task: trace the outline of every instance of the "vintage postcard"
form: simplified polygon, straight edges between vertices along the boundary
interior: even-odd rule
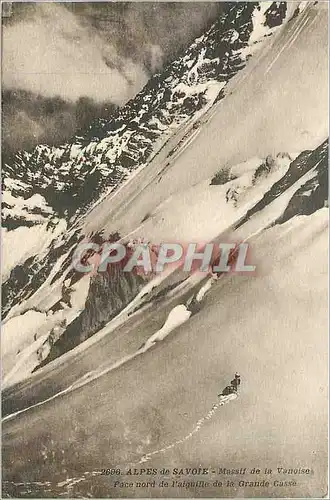
[[[195,2],[150,1],[58,2],[2,2],[2,498],[328,498],[328,1]]]

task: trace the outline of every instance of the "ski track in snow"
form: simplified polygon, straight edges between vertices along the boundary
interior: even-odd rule
[[[239,396],[236,394],[230,394],[230,395],[222,397],[219,402],[214,404],[210,410],[205,415],[199,419],[190,433],[179,439],[161,448],[148,453],[144,455],[136,462],[117,465],[113,468],[133,467],[146,462],[156,455],[162,454],[186,442],[199,432],[204,425],[213,418],[219,408],[234,400]],[[57,488],[67,487],[65,491],[56,492],[56,496],[65,496],[72,490],[73,486],[94,477],[102,475],[100,469],[97,470],[87,471],[80,477],[67,478],[66,480],[58,482],[56,485]],[[17,483],[10,481],[3,481],[4,485],[23,486],[26,488],[33,487],[42,487],[41,492],[50,491],[54,494],[54,488],[48,488],[52,485],[50,481],[43,482],[39,481],[22,483],[22,482]],[[44,489],[45,485],[48,489]]]
[[[237,398],[237,394],[229,394],[231,395],[225,396],[217,403],[213,405],[211,410],[209,410],[207,414],[199,420],[193,430],[188,434],[182,438],[162,448],[146,454],[141,458],[139,462],[129,465],[137,465],[148,461],[154,456],[165,452],[183,443],[193,437],[197,433],[199,432],[202,427],[207,421],[211,420],[214,415],[219,408],[227,403],[232,400]]]
[[[310,19],[308,12],[305,11],[300,20],[301,21],[291,35],[288,40],[283,46],[276,56],[265,71],[265,75],[269,73],[269,72],[275,64],[276,62],[284,51],[290,48],[296,40],[303,29]],[[314,22],[316,18],[314,18],[314,19],[310,24],[310,25]]]

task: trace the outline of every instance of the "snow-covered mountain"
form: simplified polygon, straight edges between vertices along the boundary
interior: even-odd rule
[[[196,138],[215,105],[225,98],[229,81],[243,69],[251,58],[256,58],[265,51],[273,51],[276,38],[284,27],[290,28],[304,12],[306,3],[258,2],[227,3],[217,22],[191,45],[182,56],[167,67],[163,73],[155,75],[138,95],[109,120],[96,120],[83,135],[60,147],[38,146],[31,152],[20,152],[6,162],[3,169],[4,282],[3,291],[3,312],[12,319],[8,324],[16,325],[19,317],[25,318],[30,315],[32,323],[42,316],[46,335],[34,332],[36,356],[33,363],[37,366],[51,348],[51,358],[69,349],[94,333],[134,298],[140,287],[129,285],[117,307],[111,305],[114,291],[104,277],[95,277],[86,285],[71,271],[71,257],[76,246],[84,237],[117,233],[119,237],[135,231],[156,241],[162,237],[187,239],[187,217],[180,222],[173,215],[188,202],[184,191],[180,190],[181,208],[173,198],[169,210],[170,227],[163,223],[162,210],[141,215],[144,227],[137,231],[138,221],[132,221],[129,227],[123,227],[109,215],[104,222],[95,210],[110,206],[113,193],[127,180],[134,184],[133,177],[154,164],[162,165],[156,183],[183,152]],[[199,212],[204,207],[211,213],[212,207],[209,191],[223,201],[216,232],[223,230],[243,217],[241,224],[255,212],[259,211],[316,165],[326,155],[323,147],[313,152],[314,166],[307,160],[311,152],[303,152],[294,160],[295,153],[286,152],[250,160],[239,166],[222,169],[211,181],[212,190],[203,184],[188,191],[189,198],[208,197],[206,204],[203,199],[194,204]],[[74,312],[62,297],[76,291],[72,285],[89,291]],[[196,225],[198,217],[194,221],[198,238],[209,238],[214,235]],[[321,179],[325,187],[325,174],[308,182],[315,189],[307,191],[311,197]],[[94,304],[90,307],[91,299],[108,304],[106,310]],[[54,317],[51,322],[48,315],[55,313],[58,332],[54,339]],[[299,193],[290,206],[297,206]],[[118,286],[127,278],[123,272]],[[19,355],[26,351],[22,347],[16,351]],[[93,217],[92,229],[88,224]]]
[[[32,152],[19,152],[5,164],[3,174],[5,185],[14,196],[20,196],[24,190],[24,200],[37,193],[45,197],[45,203],[51,207],[57,215],[73,220],[104,192],[115,187],[133,171],[144,165],[169,137],[192,116],[196,119],[217,99],[223,97],[221,90],[234,75],[245,66],[247,60],[263,37],[271,35],[274,28],[282,24],[287,12],[286,2],[266,2],[261,4],[247,3],[228,4],[220,18],[207,33],[199,38],[190,46],[182,57],[172,63],[160,74],[153,77],[141,92],[114,116],[106,120],[96,120],[82,136],[74,137],[71,142],[60,147],[37,146]],[[10,227],[16,224],[24,225],[23,217],[18,214],[7,212],[4,223]]]
[[[259,344],[257,331],[268,329],[274,354],[280,343],[274,333],[282,329],[288,337],[295,323],[302,329],[314,319],[318,333],[324,326],[324,317],[317,309],[326,295],[325,286],[328,180],[327,5],[321,2],[227,2],[218,20],[160,74],[155,75],[138,95],[107,120],[95,120],[88,129],[60,147],[38,146],[31,152],[20,151],[3,165],[3,325],[2,351],[4,395],[2,408],[10,426],[15,424],[16,412],[29,422],[29,406],[44,417],[53,403],[59,408],[66,397],[81,410],[78,393],[88,395],[91,389],[101,401],[108,388],[106,381],[117,380],[117,387],[123,387],[123,397],[109,389],[120,407],[134,376],[149,389],[142,390],[141,411],[148,405],[147,392],[164,419],[164,436],[171,426],[163,414],[164,401],[173,396],[184,413],[186,376],[180,377],[179,351],[187,366],[199,366],[197,354],[200,348],[209,362],[200,361],[200,379],[193,380],[207,398],[211,390],[204,380],[218,379],[216,354],[234,372],[242,364],[252,384],[258,377],[251,372],[246,347],[250,337],[240,338],[240,315],[247,319],[252,341],[260,347],[260,358],[253,359],[260,377],[261,364],[272,355],[265,340]],[[72,257],[79,242],[90,240],[99,243],[109,240],[130,243],[136,239],[152,242],[249,242],[257,267],[257,277],[188,275],[179,268],[158,275],[145,276],[121,271],[83,276],[72,268]],[[159,447],[162,435],[145,416],[151,430],[144,442],[139,438],[147,429],[131,430],[130,415],[111,408],[109,421],[125,420],[125,444],[120,452],[111,447],[111,463],[130,462]],[[164,381],[161,385],[161,396],[156,395],[139,364],[143,358],[156,378],[165,358],[180,388],[178,402]],[[315,286],[315,296],[310,298],[310,318],[295,317],[296,305],[305,301],[302,291]],[[76,435],[68,432],[61,440],[64,457]],[[270,370],[266,390],[273,390],[272,363],[266,360],[263,370]],[[63,492],[64,471],[57,470],[58,484],[52,493]],[[287,349],[292,357],[298,348],[299,330]],[[46,458],[34,474],[36,483],[48,467]],[[17,477],[26,472],[24,458],[13,470]],[[200,331],[209,333],[210,341],[197,346]],[[274,363],[282,375],[288,365],[287,361]],[[298,274],[302,266],[307,279],[302,287]],[[25,458],[24,446],[30,437],[16,447]],[[223,335],[222,346],[218,346],[217,328]],[[17,492],[20,487],[11,482],[8,491]],[[301,346],[301,360],[311,357]],[[322,414],[323,402],[315,401],[315,406]],[[297,373],[302,369],[298,361],[292,361]],[[77,495],[91,492],[78,486]],[[4,460],[13,463],[11,450]],[[11,472],[6,472],[9,482],[15,480]],[[310,251],[314,251],[316,260],[311,263]],[[319,377],[318,365],[310,367]],[[246,457],[255,456],[249,447]],[[281,324],[280,312],[287,315]],[[50,449],[49,439],[42,445]]]
[[[192,119],[198,128],[198,120],[213,103],[224,96],[223,90],[229,80],[244,66],[251,55],[277,27],[281,25],[287,13],[286,3],[264,2],[259,10],[258,4],[250,3],[228,4],[222,15],[206,34],[197,39],[182,57],[170,64],[162,74],[154,76],[142,91],[113,117],[108,120],[97,120],[83,136],[75,137],[71,142],[60,147],[37,146],[32,152],[20,152],[12,158],[6,159],[3,169],[4,194],[3,226],[10,231],[19,228],[17,236],[29,235],[26,248],[14,249],[13,232],[8,239],[11,249],[5,259],[11,269],[17,264],[23,267],[28,258],[32,259],[29,267],[41,267],[46,275],[52,263],[39,262],[46,240],[50,246],[59,235],[74,225],[81,214],[86,213],[91,205],[114,190],[132,174],[145,166],[159,151],[174,133]],[[5,292],[5,313],[14,304],[30,294],[33,287],[20,282],[18,287],[12,293],[17,297],[7,297]],[[26,277],[31,274],[25,266],[24,273]],[[35,244],[36,239],[40,243],[38,248]],[[11,281],[15,283],[15,275]]]

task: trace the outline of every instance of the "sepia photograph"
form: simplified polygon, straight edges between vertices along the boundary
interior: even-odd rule
[[[2,288],[1,364],[2,380],[1,476],[2,498],[168,498],[329,498],[328,485],[328,155],[329,109],[328,98],[328,1],[83,1],[1,2],[2,77],[1,140],[2,212],[1,266]]]

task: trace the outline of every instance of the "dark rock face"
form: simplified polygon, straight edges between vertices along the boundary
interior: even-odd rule
[[[121,266],[112,266],[109,272],[100,273],[91,278],[91,282],[84,310],[66,329],[59,339],[52,346],[49,355],[37,368],[38,369],[64,353],[72,349],[91,336],[99,330],[129,304],[133,298],[137,295],[145,283],[146,279],[132,272],[124,272]]]
[[[48,276],[58,259],[68,251],[71,247],[76,245],[83,237],[79,235],[79,231],[74,231],[67,239],[63,239],[59,241],[52,241],[45,257],[39,257],[38,255],[30,257],[22,264],[15,266],[12,270],[9,277],[2,287],[2,310],[3,318],[5,318],[11,308],[16,304],[31,297],[36,290],[42,285]],[[66,266],[62,266],[63,273],[68,270],[71,263],[71,259],[67,259]]]
[[[266,22],[268,26],[272,28],[281,25],[286,14],[287,8],[287,2],[273,2],[273,3],[270,7],[266,13]]]
[[[230,169],[222,169],[214,175],[214,176],[211,180],[210,185],[223,185],[237,178],[236,176],[230,173]]]
[[[277,223],[281,224],[298,215],[309,215],[322,208],[327,205],[328,199],[328,150],[326,150],[325,154],[321,156],[321,160],[315,168],[314,176],[309,180],[295,192],[283,214],[276,222]]]
[[[275,159],[270,155],[268,155],[263,163],[256,169],[252,183],[255,184],[259,178],[270,173],[275,164]],[[289,159],[291,160],[291,159],[288,154]]]
[[[320,173],[322,183],[324,183],[324,168],[327,169],[328,161],[328,139],[313,151],[304,151],[293,161],[292,161],[286,174],[267,191],[261,200],[252,207],[235,227],[239,228],[255,214],[264,208],[282,193],[289,188],[305,174],[315,168],[320,169],[323,174]],[[322,193],[325,188],[320,188]],[[324,200],[322,205],[324,205]]]

